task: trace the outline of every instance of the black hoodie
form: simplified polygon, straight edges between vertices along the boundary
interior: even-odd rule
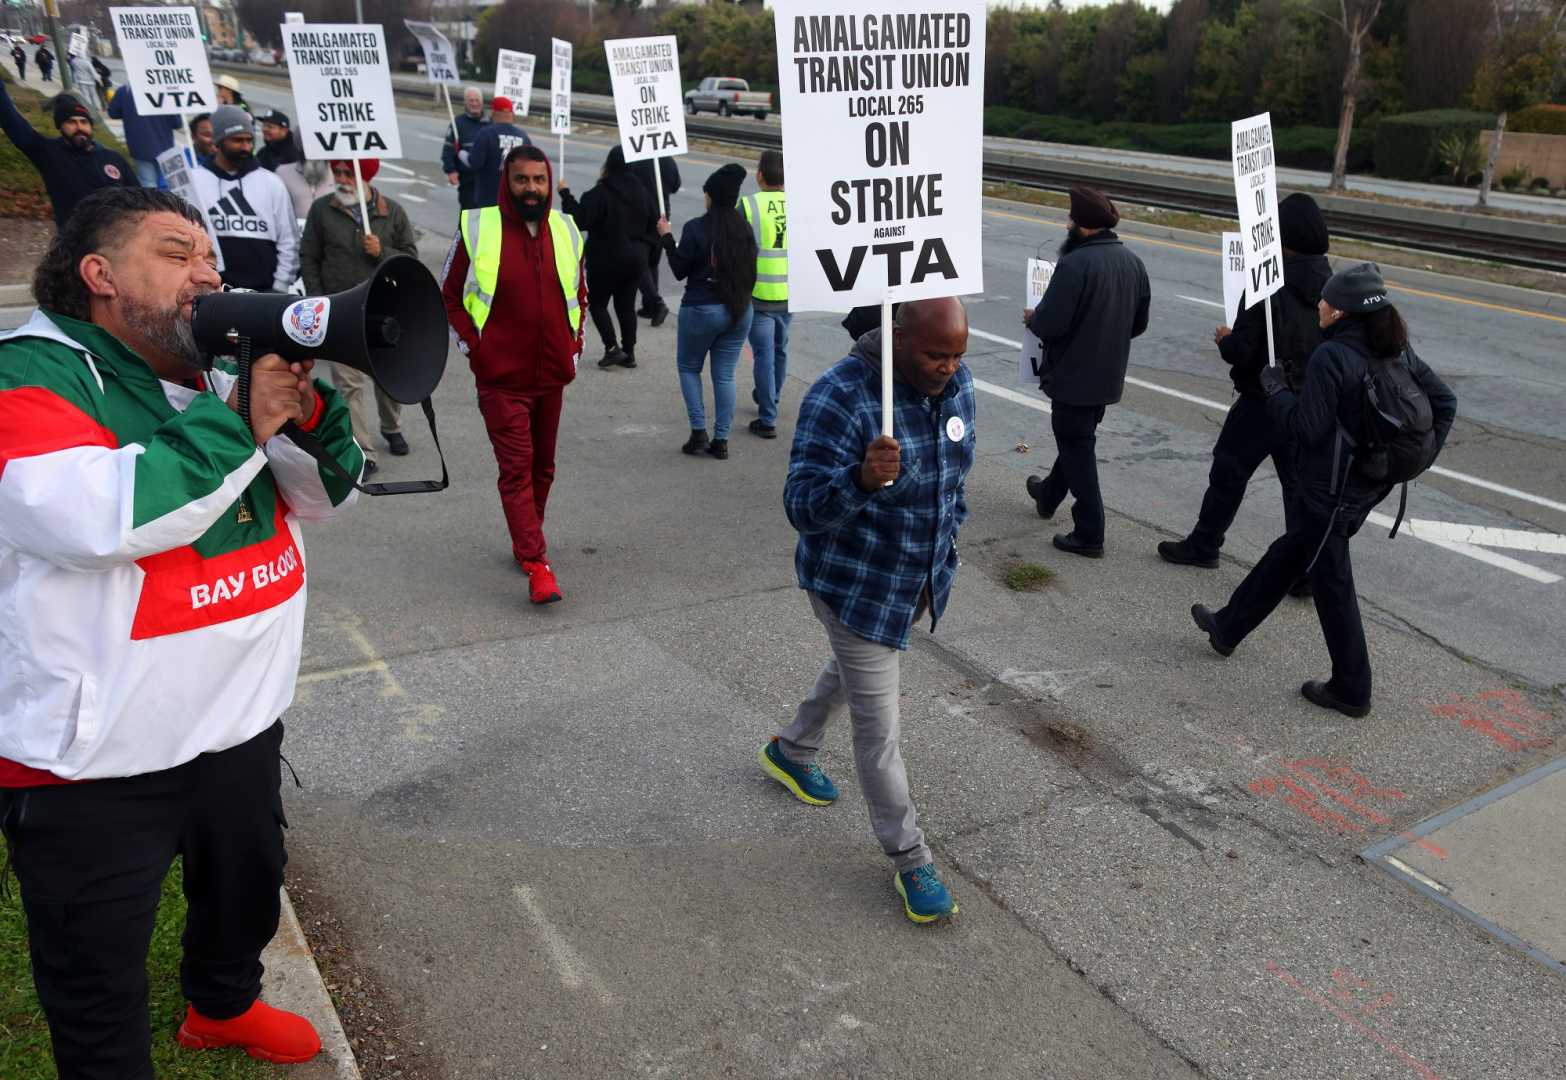
[[[638,272],[645,267],[656,239],[656,211],[652,201],[630,169],[622,169],[604,177],[578,200],[568,190],[562,193],[561,209],[575,219],[579,227],[588,233],[584,259],[593,274],[614,273],[617,268]]]
[[[1296,390],[1302,385],[1306,364],[1321,339],[1316,308],[1324,286],[1331,276],[1333,268],[1325,255],[1286,254],[1284,260],[1284,285],[1268,301],[1273,307],[1275,353],[1287,383]],[[1266,315],[1260,303],[1247,309],[1243,304],[1230,334],[1219,343],[1220,355],[1231,367],[1231,378],[1237,392],[1260,400],[1265,396],[1258,382],[1259,372],[1267,366]]]
[[[35,129],[18,111],[6,91],[4,82],[0,80],[0,127],[39,172],[52,203],[57,228],[64,225],[79,202],[94,191],[107,186],[140,187],[133,170],[122,156],[91,141],[85,149],[79,149],[62,136],[50,138]]]

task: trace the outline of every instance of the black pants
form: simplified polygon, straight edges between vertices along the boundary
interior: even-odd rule
[[[259,996],[262,967],[259,956],[278,926],[285,854],[279,768],[283,726],[280,722],[238,747],[202,756],[174,769],[132,777],[0,792],[0,817],[27,918],[34,981],[48,1021],[60,1080],[152,1080],[146,961],[162,882],[176,854],[184,856],[184,891],[188,904],[181,970],[182,993],[201,1015],[229,1020],[247,1010]]]
[[[1331,524],[1329,516],[1298,506],[1295,521],[1280,539],[1275,541],[1234,592],[1226,606],[1216,614],[1220,635],[1229,644],[1237,644],[1264,622],[1315,557],[1311,574],[1315,607],[1332,664],[1329,688],[1341,700],[1354,705],[1370,703],[1372,686],[1370,662],[1351,567],[1349,541],[1359,524]]]
[[[619,344],[628,353],[634,354],[637,337],[636,293],[645,271],[645,263],[638,250],[631,259],[597,266],[589,262],[587,273],[589,296],[589,310],[594,324],[607,350]],[[614,322],[608,313],[611,302],[620,332],[617,340]]]
[[[1081,406],[1052,402],[1051,425],[1057,447],[1057,458],[1044,483],[1043,503],[1051,509],[1059,506],[1068,492],[1074,497],[1072,512],[1075,534],[1085,543],[1100,544],[1104,541],[1105,522],[1096,464],[1096,428],[1105,416],[1105,406]]]
[[[639,287],[641,292],[643,308],[652,311],[664,305],[659,289],[659,266],[663,253],[661,246],[654,245],[649,256],[648,263],[642,274]]]
[[[1191,544],[1206,554],[1216,556],[1244,498],[1251,477],[1267,457],[1271,457],[1282,489],[1286,527],[1292,525],[1294,517],[1295,473],[1292,455],[1270,419],[1264,402],[1248,396],[1240,396],[1229,410],[1213,450],[1213,461],[1197,524],[1190,535]]]

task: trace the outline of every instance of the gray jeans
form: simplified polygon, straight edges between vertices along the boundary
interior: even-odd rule
[[[786,758],[799,765],[813,761],[823,745],[827,723],[834,708],[846,703],[849,711],[856,770],[877,839],[899,871],[906,871],[932,861],[912,800],[899,747],[899,650],[861,638],[841,623],[819,596],[809,593],[812,609],[827,631],[831,653],[809,696],[798,706],[794,719],[780,734],[780,749]]]

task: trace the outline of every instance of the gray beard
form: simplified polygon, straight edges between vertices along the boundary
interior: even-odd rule
[[[166,356],[177,360],[193,372],[203,372],[207,366],[198,348],[191,323],[183,317],[180,307],[162,309],[126,297],[122,306],[122,314],[127,325],[149,345]]]

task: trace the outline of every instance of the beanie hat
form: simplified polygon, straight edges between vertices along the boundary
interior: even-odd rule
[[[291,123],[287,114],[277,109],[273,109],[257,118],[261,124],[271,124],[279,126],[285,129],[291,129]]]
[[[703,186],[703,191],[710,196],[715,208],[731,208],[737,205],[740,190],[746,177],[746,172],[743,166],[731,162],[719,168],[710,175]]]
[[[377,175],[380,164],[379,159],[373,158],[359,159],[359,175],[366,185]],[[341,159],[329,161],[329,167],[334,170],[340,166],[352,170],[353,166],[352,160]]]
[[[213,142],[220,143],[226,138],[238,135],[254,135],[254,127],[251,115],[242,108],[232,105],[221,105],[213,112],[211,117]]]
[[[61,94],[54,99],[53,106],[53,118],[57,129],[62,128],[67,119],[82,118],[92,122],[91,114],[83,103],[73,96],[68,94]]]
[[[1288,196],[1279,203],[1279,219],[1282,245],[1289,251],[1304,255],[1326,255],[1329,249],[1329,235],[1327,225],[1316,201],[1307,194],[1297,192]]]
[[[1077,226],[1088,229],[1113,228],[1118,224],[1120,215],[1112,200],[1099,191],[1081,186],[1075,186],[1069,189],[1070,217]]]
[[[510,98],[503,96],[495,96],[492,100],[490,106],[492,112],[514,112],[514,105]]]
[[[1385,284],[1378,266],[1373,263],[1365,262],[1344,269],[1334,274],[1323,287],[1322,296],[1331,306],[1347,314],[1365,314],[1388,306],[1388,296]]]

